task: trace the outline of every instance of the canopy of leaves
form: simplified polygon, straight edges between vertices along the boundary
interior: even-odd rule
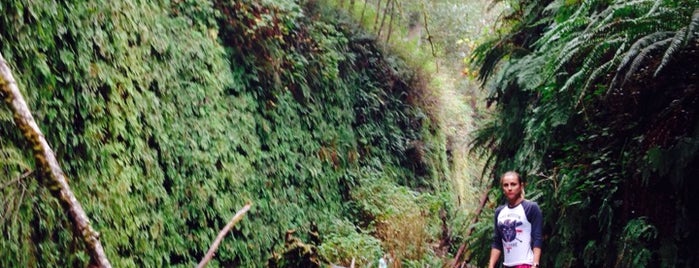
[[[502,32],[476,49],[472,62],[480,68],[480,78],[489,91],[489,101],[497,106],[495,116],[480,128],[474,146],[489,157],[489,173],[495,186],[502,171],[514,169],[526,175],[529,184],[526,196],[539,202],[545,216],[545,247],[543,257],[544,266],[559,267],[583,266],[594,267],[686,267],[697,262],[697,255],[691,252],[697,238],[697,206],[691,204],[691,195],[699,190],[699,183],[690,177],[699,170],[699,90],[699,46],[699,1],[647,0],[587,1],[539,0],[535,1],[505,1],[509,7],[502,18]],[[473,245],[479,264],[487,262],[487,248],[492,222],[484,220]]]

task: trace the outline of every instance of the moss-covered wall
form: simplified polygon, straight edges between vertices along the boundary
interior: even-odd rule
[[[339,233],[337,221],[368,226],[351,199],[351,189],[374,176],[386,177],[407,186],[429,186],[435,173],[425,161],[408,152],[430,150],[414,147],[431,126],[410,102],[412,74],[396,71],[373,42],[347,24],[324,23],[318,10],[290,1],[175,1],[97,0],[89,1],[0,1],[0,51],[6,57],[38,122],[69,178],[70,184],[100,234],[109,259],[115,267],[191,266],[200,260],[219,231],[239,208],[250,200],[254,206],[218,250],[213,266],[263,266],[272,253],[283,247],[284,233],[290,229],[308,231],[313,221],[321,234]],[[5,105],[0,107],[0,193],[3,211],[0,215],[0,267],[84,266],[87,260],[80,241],[74,236],[68,220],[35,173],[30,154]]]

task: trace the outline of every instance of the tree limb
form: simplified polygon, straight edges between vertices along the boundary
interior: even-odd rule
[[[0,95],[10,107],[13,113],[15,123],[22,132],[27,141],[31,144],[39,173],[46,178],[45,182],[47,187],[58,200],[61,205],[68,213],[69,217],[75,228],[74,232],[81,237],[86,246],[86,250],[91,258],[90,266],[105,267],[111,267],[99,239],[99,233],[92,228],[88,217],[68,185],[68,181],[60,167],[54,153],[48,144],[32,115],[3,56],[0,53]]]
[[[200,262],[196,268],[201,268],[206,267],[207,263],[213,258],[215,252],[219,246],[222,240],[237,222],[241,220],[244,215],[251,207],[251,203],[247,203],[241,210],[239,210],[236,214],[230,221],[219,233],[215,240],[212,244],[204,258]]]
[[[491,188],[492,190],[492,185],[489,184],[487,188],[482,194],[480,198],[480,203],[478,209],[473,213],[475,214],[468,232],[468,238],[472,235],[475,229],[475,223],[477,223],[480,215],[487,203],[489,199],[489,195]],[[455,262],[453,267],[457,267],[459,264],[459,259],[463,251],[466,247],[467,243],[463,243],[460,247],[455,258]],[[467,263],[470,262],[471,256],[464,256],[465,260],[461,264],[462,266]]]

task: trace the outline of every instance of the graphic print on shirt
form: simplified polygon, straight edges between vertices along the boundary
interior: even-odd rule
[[[510,243],[516,240],[522,242],[521,240],[516,237],[517,233],[522,232],[522,230],[519,230],[515,227],[521,226],[524,222],[508,219],[503,222],[498,222],[498,228],[501,230],[502,238],[505,243],[503,243],[505,247],[509,252],[512,247],[517,245],[514,243]]]

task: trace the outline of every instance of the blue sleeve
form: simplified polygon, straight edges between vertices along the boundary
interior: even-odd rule
[[[499,249],[501,252],[503,249],[502,240],[500,232],[498,230],[497,223],[497,219],[500,213],[504,206],[500,206],[495,210],[494,217],[494,222],[493,237],[491,245],[491,248]]]
[[[530,201],[526,203],[525,209],[525,213],[528,220],[532,225],[532,229],[531,238],[532,248],[542,248],[543,243],[542,230],[543,219],[541,211],[537,203]]]

